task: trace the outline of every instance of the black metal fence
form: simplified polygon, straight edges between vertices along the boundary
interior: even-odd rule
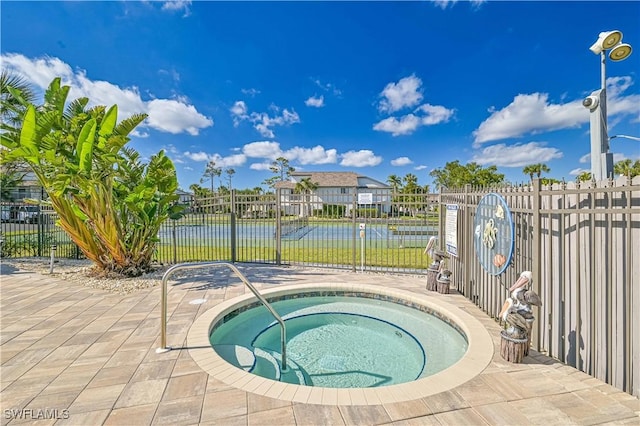
[[[394,194],[387,190],[359,188],[344,188],[332,191],[319,190],[311,194],[298,194],[281,190],[274,194],[238,194],[234,191],[228,194],[190,200],[186,215],[180,219],[165,222],[159,232],[155,259],[161,263],[221,260],[235,262],[300,265],[349,269],[400,272],[418,272],[427,268],[429,260],[423,251],[430,237],[438,235],[437,195],[421,194]],[[59,247],[54,256],[76,258],[82,254],[55,222],[56,213],[37,206],[30,206],[37,209],[37,219],[31,221],[12,216],[2,224],[4,242],[2,255],[6,257],[31,256],[49,256],[51,245]],[[14,210],[25,205],[11,205]]]

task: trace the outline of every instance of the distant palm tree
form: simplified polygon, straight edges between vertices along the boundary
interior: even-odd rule
[[[203,178],[201,179],[201,183],[207,180],[211,181],[210,182],[211,188],[211,196],[213,196],[215,192],[214,189],[214,177],[220,177],[222,173],[222,168],[218,167],[215,167],[216,163],[212,160],[207,164],[204,174],[203,172]]]
[[[227,175],[229,191],[233,190],[232,189],[232,178],[235,173],[235,169],[231,168],[227,168],[225,171],[225,172]]]
[[[627,176],[632,178],[636,176],[640,175],[640,160],[637,160],[633,163],[631,159],[625,159],[617,162],[614,166],[614,171],[616,175],[623,176]]]
[[[586,171],[584,172],[583,172],[578,175],[576,180],[579,182],[584,182],[592,180],[592,175],[590,172]]]
[[[388,177],[388,178],[386,182],[392,187],[392,192],[397,193],[402,185],[402,179],[398,176],[394,174],[393,174]]]
[[[540,177],[543,172],[546,173],[550,172],[550,168],[545,164],[541,163],[538,163],[534,164],[528,165],[523,168],[523,173],[530,176],[531,181],[533,181],[533,175],[535,174],[537,178],[541,178]]]
[[[310,180],[312,179],[308,177],[302,179],[298,182],[296,184],[294,188],[294,193],[304,194],[306,210],[305,216],[311,216],[311,212],[312,212],[310,199],[309,195],[318,188],[318,184]]]

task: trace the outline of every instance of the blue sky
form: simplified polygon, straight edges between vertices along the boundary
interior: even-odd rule
[[[600,86],[600,59],[589,50],[601,31],[619,29],[636,51],[624,61],[607,63],[609,135],[640,135],[640,2],[509,2],[505,1],[335,2],[217,2],[195,1],[25,2],[1,1],[1,65],[18,73],[42,89],[57,75],[72,87],[71,97],[88,96],[93,104],[119,105],[120,119],[134,112],[150,114],[129,144],[146,157],[164,148],[175,162],[181,187],[200,182],[207,160],[236,170],[232,183],[234,188],[253,188],[272,175],[267,166],[276,158],[284,155],[298,171],[354,171],[385,182],[389,175],[416,174],[421,185],[433,183],[429,173],[453,160],[496,166],[512,183],[529,180],[521,171],[524,165],[541,162],[552,168],[548,176],[572,181],[579,172],[589,170],[589,112],[581,105],[582,99]],[[640,159],[640,142],[617,137],[610,143],[616,159]]]

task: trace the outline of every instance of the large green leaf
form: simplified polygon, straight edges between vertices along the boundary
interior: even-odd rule
[[[26,150],[34,154],[37,150],[36,143],[36,115],[35,108],[31,104],[27,110],[23,120],[23,125],[20,134],[20,145]]]
[[[91,167],[94,142],[97,124],[94,119],[90,119],[85,124],[82,129],[78,138],[76,153],[80,170],[86,172],[90,171]]]

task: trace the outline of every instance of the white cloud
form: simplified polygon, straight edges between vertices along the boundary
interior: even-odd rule
[[[391,165],[396,166],[404,166],[414,163],[407,157],[401,157],[391,160]]]
[[[411,76],[403,78],[396,83],[388,83],[380,94],[383,99],[379,103],[378,109],[382,112],[392,113],[406,107],[412,107],[416,105],[422,100],[423,96],[421,90],[422,80],[414,75]]]
[[[283,153],[278,142],[270,141],[258,141],[243,145],[242,153],[248,157],[257,158],[264,158],[274,160],[279,157],[283,155]]]
[[[579,175],[584,172],[590,172],[590,170],[588,169],[579,168],[575,168],[569,172],[570,175],[574,175],[575,176]]]
[[[184,14],[183,17],[186,17],[190,15],[190,8],[192,1],[190,0],[168,0],[163,2],[161,9],[167,11],[177,11],[184,10]]]
[[[253,126],[263,137],[273,138],[276,137],[271,127],[288,125],[300,122],[299,116],[294,110],[290,111],[285,108],[279,116],[279,107],[273,105],[269,108],[274,111],[276,115],[272,117],[265,113],[261,113],[253,112],[249,115],[247,105],[242,101],[236,101],[230,111],[234,121],[234,125],[238,126],[241,121],[246,120],[252,122]]]
[[[589,113],[582,105],[582,99],[575,100],[564,104],[551,104],[548,99],[549,95],[545,93],[518,94],[509,105],[498,111],[492,111],[491,115],[473,133],[475,137],[474,148],[486,142],[508,138],[517,137],[527,134],[534,134],[567,128],[577,127],[589,121]],[[633,84],[631,77],[615,77],[607,79],[607,108],[609,117],[616,115],[640,115],[640,95],[621,96]]]
[[[318,164],[332,164],[337,162],[338,155],[336,149],[324,150],[326,149],[319,145],[312,148],[295,147],[285,152],[284,156],[292,161],[295,160],[302,165],[311,164],[317,165]]]
[[[390,133],[394,136],[405,135],[413,133],[421,124],[421,120],[416,116],[411,113],[400,118],[399,120],[395,117],[388,117],[373,125],[374,130],[386,132]]]
[[[268,141],[259,141],[247,144],[242,148],[243,154],[248,157],[257,158],[264,158],[270,160],[274,160],[279,157],[287,158],[291,162],[297,161],[300,164],[329,164],[336,163],[338,157],[336,149],[325,150],[325,148],[319,145],[312,148],[294,147],[286,151],[282,150],[278,142]],[[256,165],[256,170],[262,170],[261,165]]]
[[[579,163],[589,163],[590,161],[590,153],[584,155],[579,159]]]
[[[419,107],[412,113],[403,116],[399,118],[393,117],[388,117],[373,125],[373,129],[379,131],[387,132],[395,136],[412,134],[418,127],[438,124],[448,122],[454,114],[455,110],[440,106],[436,106],[428,104],[424,104]]]
[[[255,97],[257,94],[261,93],[260,90],[254,88],[251,88],[247,89],[241,89],[241,91],[242,93],[251,97]]]
[[[309,97],[305,102],[305,105],[312,107],[316,107],[319,108],[324,106],[324,97],[322,96],[317,97],[315,96],[311,96],[313,97]]]
[[[448,109],[442,106],[436,106],[429,104],[425,104],[417,108],[416,112],[419,111],[425,113],[425,115],[421,117],[421,124],[426,126],[427,125],[433,125],[448,121],[452,117],[454,113],[454,109]]]
[[[425,165],[421,165],[414,167],[414,170],[421,171],[419,170],[423,170],[429,168]]]
[[[254,163],[249,166],[250,169],[260,171],[270,171],[271,163],[269,162],[265,162],[261,163]]]
[[[382,157],[376,155],[370,150],[362,150],[358,151],[350,151],[339,156],[343,159],[340,163],[341,166],[352,167],[359,167],[374,166],[379,165],[382,161]]]
[[[318,87],[327,92],[331,92],[334,96],[340,96],[342,93],[342,91],[336,88],[333,84],[329,83],[322,83],[320,80],[316,79],[312,81],[318,86]]]
[[[394,136],[405,135],[411,134],[420,127],[438,124],[449,121],[454,114],[455,110],[438,105],[433,105],[426,103],[415,108],[412,112],[399,117],[392,116],[385,118],[374,124],[373,129],[377,131],[381,131],[390,133]],[[379,111],[384,112],[392,113],[405,108],[417,106],[423,97],[421,92],[422,80],[413,74],[412,76],[403,78],[397,83],[389,83],[379,96],[383,97],[378,106]]]
[[[509,146],[505,144],[497,144],[486,147],[480,152],[475,154],[471,161],[478,163],[480,165],[493,165],[505,167],[520,167],[534,163],[546,162],[563,157],[563,153],[555,148],[547,147],[545,143],[539,142],[531,142],[523,144],[517,144]]]
[[[45,57],[32,59],[20,54],[3,54],[1,58],[3,67],[24,77],[26,81],[31,83],[41,89],[46,89],[51,81],[57,77],[61,78],[62,84],[70,86],[69,100],[81,97],[86,97],[90,100],[89,106],[100,105],[110,106],[114,104],[118,104],[119,120],[127,118],[136,113],[147,113],[150,117],[138,127],[133,135],[148,136],[141,128],[150,128],[160,131],[174,134],[183,133],[197,135],[201,129],[213,126],[213,120],[199,113],[193,105],[188,104],[185,98],[177,99],[153,99],[149,101],[143,100],[137,87],[123,88],[106,81],[94,81],[87,78],[85,70],[74,70],[67,64],[57,58]]]
[[[457,0],[432,0],[435,6],[436,6],[442,9],[446,9],[450,6],[453,7],[457,2]],[[473,9],[477,9],[488,0],[469,0],[469,3]]]
[[[199,113],[197,111],[193,105],[187,105],[179,101],[163,99],[155,99],[147,103],[149,118],[148,116],[147,122],[149,126],[158,130],[174,134],[182,133],[186,131],[189,135],[197,136],[200,129],[211,126],[213,121]]]
[[[182,155],[194,161],[201,162],[209,161],[210,160],[210,156],[206,153],[201,151],[199,152],[194,153],[187,151]]]
[[[224,157],[217,153],[213,154],[208,154],[202,151],[194,153],[188,151],[184,152],[183,156],[194,161],[199,162],[205,162],[214,161],[217,167],[230,167],[239,166],[243,165],[246,161],[246,156],[243,154],[236,154]]]

